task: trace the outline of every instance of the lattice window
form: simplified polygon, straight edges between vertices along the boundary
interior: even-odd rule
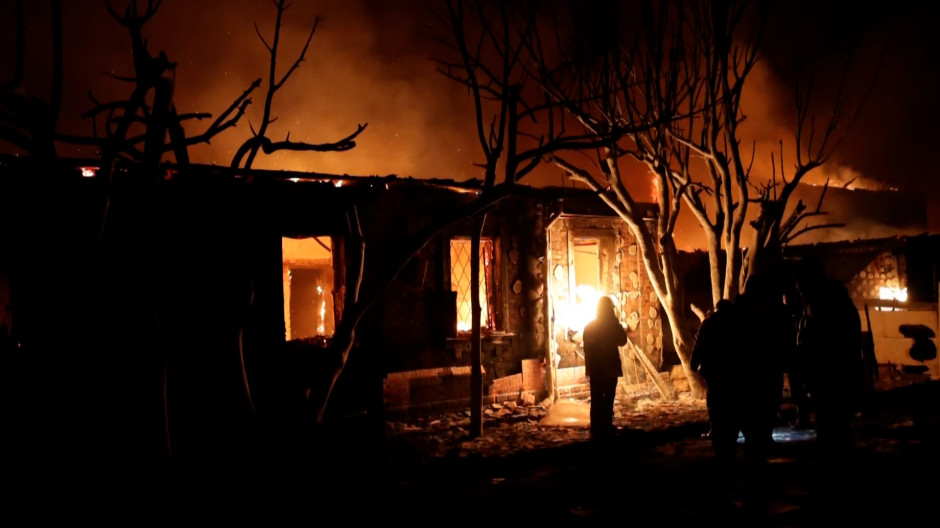
[[[468,331],[472,328],[471,293],[471,267],[470,263],[471,247],[471,239],[452,239],[450,247],[451,279],[451,287],[457,294],[457,330],[462,331]],[[494,291],[492,284],[495,245],[493,239],[481,238],[480,249],[480,276],[478,277],[480,289],[481,321],[481,327],[493,328],[494,319],[490,310],[490,300]]]

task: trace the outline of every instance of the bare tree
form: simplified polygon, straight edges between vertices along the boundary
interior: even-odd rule
[[[97,244],[84,248],[82,236],[68,242],[70,266],[82,280],[73,290],[88,308],[65,324],[74,340],[89,339],[85,345],[72,344],[108,361],[120,361],[132,346],[132,360],[125,360],[126,377],[140,376],[132,382],[114,382],[112,401],[85,399],[86,411],[137,405],[137,409],[125,409],[135,417],[136,428],[128,424],[125,430],[145,431],[150,443],[151,424],[167,423],[166,372],[170,362],[167,349],[161,345],[168,313],[159,293],[156,243],[161,235],[156,191],[163,157],[172,151],[180,165],[189,164],[187,147],[205,141],[234,126],[243,114],[256,83],[247,89],[201,133],[186,136],[182,124],[187,121],[212,117],[208,113],[179,114],[173,99],[175,66],[164,53],[151,54],[143,30],[162,4],[159,0],[129,1],[121,10],[104,1],[104,9],[128,32],[133,70],[132,74],[112,77],[131,86],[127,98],[102,102],[89,93],[93,107],[83,115],[91,121],[91,135],[65,134],[56,130],[63,88],[62,40],[63,24],[60,1],[52,2],[52,38],[53,80],[48,100],[27,94],[23,89],[25,19],[21,2],[16,3],[17,48],[14,78],[0,90],[0,136],[27,153],[42,166],[56,158],[59,145],[94,147],[98,155],[99,178],[104,181]],[[119,162],[135,163],[139,169],[136,180],[116,194],[113,184]],[[52,208],[35,226],[26,222],[20,227],[38,237],[44,224],[62,216]],[[35,199],[41,207],[49,206],[58,189],[46,186]],[[57,353],[61,350],[56,341],[31,337],[34,342],[48,344],[47,352]],[[65,294],[37,287],[29,291],[42,298]],[[169,429],[165,429],[162,450],[172,451]],[[243,395],[250,405],[250,395],[243,375],[241,382]],[[98,372],[90,372],[88,383],[102,382]],[[128,284],[139,284],[140,288],[128,288]],[[65,372],[66,377],[78,374]]]
[[[209,113],[179,113],[174,100],[175,66],[163,52],[153,54],[148,48],[144,28],[161,6],[161,0],[129,1],[120,10],[110,2],[103,2],[109,14],[128,32],[134,73],[113,78],[130,86],[128,97],[105,102],[88,93],[93,107],[82,115],[91,122],[91,135],[83,136],[60,133],[55,128],[62,90],[62,26],[60,2],[53,2],[53,85],[49,101],[26,94],[21,88],[23,80],[25,18],[21,1],[16,2],[17,49],[14,76],[0,88],[0,138],[40,160],[56,157],[56,143],[92,147],[98,152],[100,169],[98,175],[105,183],[99,242],[94,258],[103,298],[97,308],[102,312],[101,331],[116,348],[134,342],[140,347],[140,365],[158,364],[162,370],[162,402],[167,453],[174,451],[169,423],[167,369],[178,360],[182,369],[193,367],[193,359],[171,354],[164,345],[168,326],[183,324],[175,314],[178,306],[168,295],[161,272],[155,268],[158,259],[155,253],[161,229],[155,191],[162,176],[162,164],[169,153],[175,157],[177,169],[190,165],[189,146],[209,141],[235,126],[244,117],[254,91],[262,84],[257,78],[215,118]],[[272,112],[274,96],[301,64],[317,27],[315,20],[299,55],[286,72],[277,78],[278,48],[286,1],[277,1],[274,36],[270,44],[257,32],[270,54],[268,82],[261,123],[233,158],[233,167],[250,167],[259,152],[270,154],[280,150],[325,151],[345,151],[355,147],[355,139],[367,125],[359,125],[354,133],[334,143],[312,144],[270,140],[267,136],[268,126],[275,121]],[[231,400],[235,406],[244,401],[249,409],[253,407],[241,342],[243,319],[239,319],[238,345],[230,358],[238,365],[241,393]],[[138,181],[131,192],[113,193],[114,178],[120,164],[133,164]],[[189,121],[213,119],[203,130],[187,135],[184,125]],[[141,276],[148,279],[140,292],[126,286],[139,281]],[[357,220],[352,210],[351,231],[355,235]],[[121,206],[117,219],[113,214],[115,199]],[[123,262],[141,263],[133,270]],[[348,318],[354,328],[358,313]],[[251,277],[240,277],[239,282],[251,283]],[[142,373],[149,379],[152,373]]]
[[[355,131],[338,141],[320,144],[291,141],[289,131],[284,140],[275,142],[267,136],[268,127],[277,120],[272,114],[273,103],[276,92],[281,89],[304,60],[319,23],[319,16],[315,19],[299,54],[279,78],[277,69],[279,48],[281,43],[281,35],[282,21],[289,4],[286,0],[275,0],[276,15],[273,33],[270,42],[262,34],[255,22],[255,32],[269,53],[269,67],[264,104],[260,123],[257,129],[252,126],[252,136],[239,147],[231,163],[231,167],[240,167],[251,168],[260,150],[268,155],[278,151],[342,152],[354,148],[356,137],[364,131],[368,124],[359,124]]]
[[[483,157],[479,166],[482,176],[482,200],[519,182],[542,162],[547,155],[557,150],[598,146],[604,139],[569,126],[572,122],[558,103],[547,97],[538,82],[534,50],[540,49],[540,2],[498,2],[483,0],[447,0],[438,16],[447,34],[439,38],[444,50],[435,61],[444,76],[466,87],[474,108],[474,128]],[[471,436],[482,435],[482,391],[479,281],[471,280],[472,319],[471,340]],[[474,220],[471,244],[471,277],[478,277],[480,236],[486,216],[476,216]]]
[[[527,79],[525,75],[520,75],[523,43],[531,30],[532,19],[511,20],[505,5],[489,6],[481,2],[445,2],[447,12],[442,22],[453,31],[454,42],[445,41],[456,57],[450,60],[440,59],[438,69],[446,76],[466,86],[474,99],[475,127],[484,158],[482,165],[484,193],[491,192],[496,183],[499,161],[506,155],[505,183],[514,183],[520,175],[516,173],[520,162],[516,151],[520,118],[519,113],[521,92]],[[482,435],[482,399],[481,310],[479,280],[480,239],[486,216],[481,215],[474,218],[471,242],[471,370],[471,415],[470,436],[475,437]],[[490,69],[484,59],[484,54],[493,54],[498,67]],[[523,174],[531,169],[538,159],[530,158],[528,165],[519,170]],[[470,31],[478,32],[471,36]]]
[[[757,144],[747,148],[739,126],[747,117],[742,105],[745,85],[761,58],[761,43],[769,13],[762,2],[715,1],[691,3],[641,3],[638,12],[614,13],[639,24],[610,27],[614,34],[597,47],[597,39],[580,39],[575,44],[590,48],[571,60],[573,66],[565,71],[543,61],[542,81],[548,93],[567,108],[589,132],[608,135],[611,122],[619,124],[618,140],[598,151],[593,169],[557,154],[551,158],[574,179],[595,190],[630,226],[637,238],[653,286],[670,323],[675,349],[697,395],[704,394],[702,382],[688,367],[694,337],[692,316],[704,317],[704,308],[687,303],[677,269],[675,227],[681,210],[687,209],[701,225],[709,255],[712,303],[737,295],[759,254],[766,256],[778,251],[799,222],[807,217],[802,207],[780,227],[790,194],[805,174],[821,165],[837,143],[832,137],[839,124],[845,124],[845,94],[840,92],[820,140],[807,111],[806,98],[813,88],[811,83],[798,87],[796,141],[799,148],[796,172],[777,193],[778,182],[763,183],[753,172]],[[627,183],[632,178],[652,178],[660,214],[655,225],[643,224]],[[748,205],[760,202],[751,251],[747,251],[742,231],[749,221]],[[646,171],[625,173],[623,158],[638,160]],[[745,252],[751,259],[748,266],[743,263]]]
[[[793,104],[794,156],[792,173],[788,176],[784,168],[784,150],[782,140],[777,155],[771,153],[772,173],[769,180],[752,186],[757,195],[754,201],[760,205],[759,214],[751,223],[753,230],[740,272],[743,281],[749,273],[762,269],[776,269],[783,249],[799,237],[811,231],[843,226],[843,224],[828,222],[810,224],[811,219],[824,216],[823,204],[830,181],[827,179],[815,207],[811,209],[800,200],[788,211],[788,205],[793,194],[808,174],[824,165],[837,150],[875,87],[885,57],[886,45],[879,59],[871,69],[859,67],[855,57],[857,43],[850,43],[838,69],[834,92],[820,102],[819,86],[820,56],[813,44],[812,36],[804,32],[800,40],[804,45],[794,50],[795,61],[799,64],[793,90]],[[858,84],[862,89],[857,92],[852,89],[851,75],[859,73],[871,76]],[[815,111],[820,105],[828,114],[822,117]]]

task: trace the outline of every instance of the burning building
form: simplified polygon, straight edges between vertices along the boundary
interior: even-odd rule
[[[599,297],[605,295],[611,297],[622,324],[628,329],[628,344],[621,349],[623,371],[617,393],[629,392],[632,387],[652,382],[663,362],[663,327],[660,306],[645,269],[635,238],[625,223],[594,197],[581,195],[580,200],[573,196],[558,200],[547,227],[549,305],[551,329],[549,348],[561,386],[583,378],[584,353],[581,332],[586,324],[593,319]],[[647,221],[654,221],[656,213],[655,206],[647,206]]]
[[[87,164],[65,160],[41,166],[13,158],[2,161],[4,257],[0,266],[10,287],[3,305],[13,307],[5,316],[10,333],[27,349],[68,350],[76,340],[93,344],[103,337],[116,361],[132,361],[141,372],[151,367],[148,354],[166,358],[163,376],[166,409],[187,409],[193,430],[202,428],[207,416],[225,415],[195,406],[192,401],[218,402],[225,392],[245,400],[244,380],[255,410],[269,410],[303,400],[303,387],[342,322],[348,292],[357,280],[361,298],[370,299],[358,322],[348,363],[337,381],[329,409],[337,413],[393,413],[467,406],[470,396],[470,289],[474,280],[480,285],[484,397],[492,401],[517,398],[532,401],[585,390],[580,333],[600,294],[613,297],[632,341],[624,350],[624,389],[651,381],[662,362],[663,331],[660,310],[629,230],[596,195],[581,189],[517,187],[485,210],[478,277],[472,277],[470,244],[474,222],[453,214],[480,196],[479,182],[228,169],[214,166],[167,167],[149,181],[134,164],[119,164],[114,173],[108,236],[120,250],[101,272],[95,250],[107,182],[82,170]],[[62,317],[62,299],[83,299],[97,308]],[[90,332],[101,312],[109,315],[114,336]],[[150,389],[122,377],[127,390],[141,396]],[[60,242],[54,247],[40,241],[55,232]],[[56,255],[68,255],[73,266],[60,266]],[[358,241],[350,235],[352,217],[360,230]],[[48,334],[48,324],[61,325],[62,333]],[[656,206],[648,205],[649,219],[655,219]],[[158,325],[145,323],[155,313]]]
[[[938,315],[938,303],[940,267],[940,235],[911,235],[837,242],[823,242],[788,247],[785,254],[789,259],[796,259],[811,256],[821,259],[829,276],[845,284],[859,311],[864,330],[872,334],[877,362],[890,372],[896,369],[922,374],[932,379],[940,378],[940,361],[937,357],[934,339],[940,326]],[[925,343],[934,353],[922,354],[918,352]]]

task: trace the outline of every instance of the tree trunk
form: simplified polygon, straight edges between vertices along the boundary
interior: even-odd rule
[[[672,302],[660,302],[666,312],[672,333],[675,350],[685,373],[689,381],[692,394],[694,398],[704,398],[706,390],[704,383],[700,376],[691,368],[691,354],[694,343],[694,338],[689,327],[688,316]]]
[[[479,280],[480,274],[480,242],[482,231],[486,216],[484,212],[474,220],[471,242],[471,310],[472,318],[471,341],[471,362],[470,393],[471,397],[470,408],[471,414],[470,435],[473,439],[482,435],[482,400],[483,386],[481,336],[481,313]]]

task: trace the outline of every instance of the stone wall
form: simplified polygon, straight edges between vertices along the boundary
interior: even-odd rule
[[[544,208],[542,204],[532,200],[520,200],[508,203],[504,213],[499,218],[502,278],[503,310],[501,317],[503,331],[514,333],[513,346],[502,351],[494,367],[498,377],[519,373],[524,359],[543,359],[547,357],[547,330],[546,315],[547,292],[545,286],[544,258],[546,251]]]
[[[622,220],[615,217],[560,217],[548,230],[550,276],[549,281],[554,325],[551,330],[552,346],[559,371],[566,368],[583,366],[583,349],[578,328],[568,328],[559,317],[572,302],[574,282],[573,276],[573,240],[577,238],[590,238],[598,241],[599,285],[602,291],[612,295],[617,299],[621,321],[628,329],[628,338],[643,351],[657,369],[662,363],[663,333],[660,306],[651,285],[634,237]],[[624,353],[624,377],[629,384],[644,381],[647,373],[626,347]]]
[[[845,285],[854,299],[878,299],[880,287],[907,288],[906,260],[904,253],[896,254],[891,250],[886,250],[876,257],[866,268],[862,270]]]
[[[442,412],[467,409],[470,405],[470,367],[446,367],[402,372],[389,373],[384,382],[384,401],[387,417],[394,419],[429,415]],[[543,393],[544,377],[541,365],[538,360],[523,360],[523,367],[521,372],[507,376],[494,378],[484,391],[483,404],[501,403],[509,401],[531,405],[539,401]],[[583,368],[580,376],[583,381]]]

